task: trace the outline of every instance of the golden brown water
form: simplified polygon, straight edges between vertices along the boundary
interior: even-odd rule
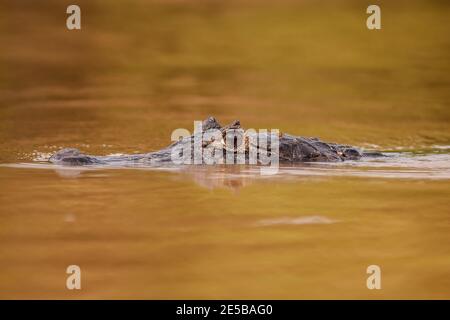
[[[82,31],[68,31],[65,27],[65,5],[57,1],[1,3],[0,17],[0,203],[0,298],[450,298],[450,152],[450,75],[449,5],[442,1],[411,1],[381,2],[383,30],[370,32],[365,26],[365,5],[355,2],[314,1],[148,2],[135,0],[125,5],[119,1],[77,1],[82,10]],[[192,128],[193,120],[200,120],[214,114],[223,124],[238,118],[246,128],[277,128],[286,132],[379,149],[401,151],[389,159],[340,165],[305,165],[282,168],[277,176],[262,177],[255,168],[226,166],[158,170],[146,168],[63,168],[42,162],[47,155],[63,147],[76,147],[90,154],[128,153],[153,151],[167,145],[173,128]],[[82,291],[66,290],[66,268],[73,263],[82,268]],[[366,268],[374,263],[382,269],[382,290],[368,290]]]

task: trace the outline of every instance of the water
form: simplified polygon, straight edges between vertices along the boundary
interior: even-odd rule
[[[265,2],[257,5],[244,1],[149,4],[135,0],[125,6],[118,1],[79,1],[84,19],[81,32],[68,32],[65,28],[65,10],[56,0],[37,5],[28,1],[7,4],[0,12],[2,47],[0,59],[0,298],[450,298],[450,209],[449,50],[448,4],[436,1],[383,2],[383,31],[370,33],[365,27],[365,9],[356,1],[337,4],[326,0],[320,7],[313,2]],[[276,128],[291,134],[309,136],[383,151],[388,157],[340,163],[318,163],[281,166],[277,174],[265,176],[254,166],[193,166],[161,168],[139,166],[89,167],[62,167],[45,162],[51,154],[63,147],[76,147],[89,154],[143,153],[167,146],[173,128],[193,129],[193,121],[215,115],[223,125],[238,118],[245,128]],[[82,290],[76,293],[65,288],[67,265],[78,264],[82,270]],[[373,263],[382,268],[382,291],[366,289],[366,268]]]
[[[189,172],[197,176],[201,176],[212,181],[218,180],[217,175],[221,178],[230,179],[265,179],[284,180],[301,176],[323,176],[332,177],[336,176],[353,177],[412,179],[419,179],[428,180],[439,179],[446,180],[450,179],[450,154],[446,153],[447,146],[433,146],[437,149],[431,153],[423,153],[417,154],[409,152],[382,152],[383,157],[364,157],[360,160],[339,162],[282,163],[268,171],[263,171],[271,166],[255,165],[176,165],[172,164],[158,165],[124,161],[119,161],[106,165],[70,166],[50,164],[48,160],[52,153],[33,153],[34,158],[32,162],[5,164],[0,165],[2,167],[32,169],[43,169],[52,170],[63,176],[70,176],[79,175],[86,171],[99,171],[111,169],[129,169],[159,171],[167,171],[181,173]],[[107,156],[120,156],[123,154],[110,154]]]

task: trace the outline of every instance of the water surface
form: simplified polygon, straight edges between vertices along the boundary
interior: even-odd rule
[[[263,1],[190,2],[104,1],[78,1],[82,9],[82,31],[70,32],[65,27],[65,6],[58,1],[17,1],[2,5],[0,12],[0,185],[0,298],[450,298],[450,129],[450,83],[448,3],[440,1],[381,1],[383,28],[379,33],[365,29],[365,7],[358,1]],[[216,116],[223,125],[239,118],[245,128],[276,128],[295,135],[312,136],[385,152],[389,157],[346,163],[283,165],[275,175],[262,176],[257,166],[230,166],[166,168],[136,167],[60,167],[44,161],[62,147],[76,147],[89,154],[139,153],[155,150],[168,145],[173,128],[193,129],[193,122],[211,115]],[[73,263],[82,268],[82,291],[66,290],[66,268]],[[382,290],[366,289],[366,268],[374,263],[382,268]]]

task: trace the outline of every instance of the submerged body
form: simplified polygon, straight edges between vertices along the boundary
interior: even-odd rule
[[[377,156],[382,155],[377,153],[363,153],[355,147],[333,143],[324,142],[316,138],[295,136],[287,134],[279,134],[278,137],[279,142],[278,157],[280,163],[311,162],[333,162],[349,160],[357,160],[364,156]],[[67,165],[102,165],[122,163],[147,163],[151,165],[158,164],[168,163],[172,162],[172,157],[173,151],[181,149],[189,144],[190,149],[196,136],[195,133],[193,136],[187,137],[173,143],[167,147],[158,151],[141,154],[113,156],[94,156],[81,153],[78,149],[70,148],[62,149],[50,157],[49,161],[53,163]],[[237,130],[241,129],[239,120],[234,122],[228,126],[222,127],[214,117],[210,117],[203,121],[201,135],[212,130],[219,130],[222,137],[222,141],[214,140],[203,142],[202,148],[208,147],[211,143],[215,143],[215,147],[226,153],[227,147],[224,142],[227,134],[230,130]],[[249,150],[249,142],[244,138],[244,143],[245,153],[248,154]],[[268,152],[275,152],[271,150],[270,141],[267,146]]]

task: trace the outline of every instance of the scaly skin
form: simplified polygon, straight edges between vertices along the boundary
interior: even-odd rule
[[[349,146],[323,142],[317,138],[313,138],[294,136],[287,134],[279,134],[279,163],[286,163],[309,162],[335,162],[349,160],[357,160],[366,155],[356,148]],[[153,165],[164,164],[168,164],[172,162],[171,154],[174,147],[180,147],[189,142],[193,151],[194,136],[184,138],[159,151],[142,154],[114,156],[94,156],[81,153],[78,149],[68,148],[60,150],[50,157],[49,161],[56,164],[77,166],[86,165],[106,165],[139,163]],[[222,127],[214,117],[210,117],[204,120],[202,126],[203,132],[214,129],[220,130],[224,139],[226,139],[226,132],[230,129],[240,129],[240,122],[236,121],[227,126]],[[219,148],[223,144],[223,153],[227,152],[223,140],[220,142],[216,141],[204,142],[202,147],[205,148],[211,143],[219,143]],[[245,152],[248,156],[248,140],[246,140]],[[379,156],[382,154],[376,153],[370,153],[370,156]],[[270,142],[268,148],[270,152]]]

